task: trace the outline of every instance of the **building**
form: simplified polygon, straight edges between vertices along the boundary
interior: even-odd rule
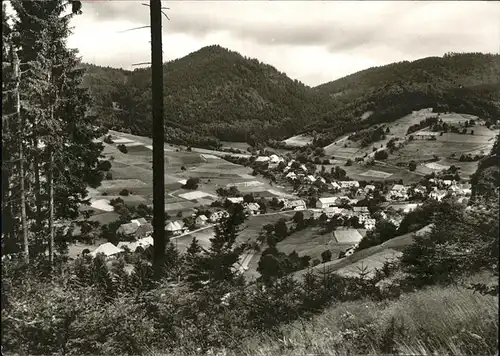
[[[340,190],[341,188],[341,186],[336,182],[332,182],[331,184],[333,189],[336,190]]]
[[[301,200],[284,200],[284,209],[304,210],[306,209],[306,205],[305,201]]]
[[[316,179],[314,176],[310,175],[309,174],[306,178],[308,182],[313,183],[317,180]]]
[[[227,200],[234,204],[243,203],[243,197],[228,197]]]
[[[292,179],[293,180],[297,179],[297,175],[293,172],[289,172],[286,176],[286,178]]]
[[[134,237],[139,227],[139,225],[135,223],[131,222],[130,223],[122,224],[116,231],[116,235],[123,237],[131,238]]]
[[[283,158],[278,156],[274,154],[270,156],[270,162],[272,163],[279,164],[280,162],[284,162],[284,159]]]
[[[246,206],[245,211],[250,215],[259,215],[260,213],[260,205],[256,203],[248,203]]]
[[[116,247],[116,246],[109,242],[99,246],[99,247],[90,253],[90,256],[95,257],[99,254],[103,254],[105,257],[110,258],[108,257],[113,257],[123,252],[124,251],[120,248]]]
[[[368,207],[364,206],[357,206],[353,208],[354,213],[356,213],[360,215],[369,215],[370,213]]]
[[[419,132],[412,135],[416,140],[436,140],[436,137],[441,133],[437,132],[431,132],[421,131],[423,132]]]
[[[338,199],[337,197],[326,197],[324,198],[319,198],[316,204],[316,207],[322,209],[329,207],[337,206],[337,203],[336,203]]]
[[[364,220],[364,226],[366,230],[371,230],[375,229],[376,221],[377,220],[373,219],[369,218]]]
[[[429,198],[434,199],[438,201],[440,201],[445,197],[447,196],[448,192],[443,190],[434,190],[436,191],[432,191],[429,195]]]
[[[255,161],[255,162],[264,163],[269,161],[271,159],[267,156],[258,156]]]
[[[339,183],[342,189],[359,188],[359,182],[357,181],[341,181],[337,183]]]
[[[196,226],[201,227],[206,225],[208,220],[208,218],[204,215],[199,215],[195,220],[195,222]]]
[[[345,209],[341,209],[337,207],[327,207],[323,209],[322,212],[325,213],[328,218],[332,218],[335,215],[343,215],[343,210]]]
[[[172,221],[174,222],[169,222],[165,227],[165,231],[166,231],[174,236],[179,235],[183,232],[184,224],[184,222],[180,221]]]
[[[375,186],[373,185],[366,185],[364,189],[364,192],[367,193],[373,192],[375,190]]]
[[[209,220],[213,223],[217,222],[221,219],[229,216],[228,212],[223,210],[218,211],[212,212],[212,213]]]

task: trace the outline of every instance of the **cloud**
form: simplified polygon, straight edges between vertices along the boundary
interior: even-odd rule
[[[218,44],[268,63],[310,85],[315,85],[374,65],[381,65],[403,60],[412,60],[427,56],[441,55],[450,51],[498,52],[500,40],[500,2],[445,2],[415,1],[411,2],[343,1],[322,2],[318,1],[176,1],[164,2],[171,21],[164,20],[164,50],[166,59],[178,58],[207,45]],[[120,63],[126,68],[132,60],[144,62],[149,58],[149,30],[145,29],[123,33],[117,33],[131,27],[149,25],[149,8],[141,5],[141,1],[84,1],[83,14],[74,20],[75,34],[71,43],[80,49],[86,61],[90,54],[103,63]]]

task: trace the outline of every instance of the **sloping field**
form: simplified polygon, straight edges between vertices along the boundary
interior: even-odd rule
[[[146,186],[148,185],[142,181],[138,179],[115,179],[113,180],[105,180],[101,182],[101,187],[98,187],[106,190],[111,189],[117,188],[124,189],[122,188],[132,189],[137,187],[141,187]]]
[[[184,194],[179,194],[179,198],[180,197],[184,199],[191,200],[199,199],[205,197],[215,197],[215,198],[217,197],[211,194],[200,191],[191,191],[193,192],[182,193]]]
[[[187,201],[181,201],[183,202],[178,202],[166,203],[165,206],[165,210],[170,212],[171,211],[189,210],[190,209],[194,207],[195,205],[194,203]]]
[[[393,175],[390,173],[374,170],[369,170],[367,171],[359,174],[362,176],[374,178],[382,178],[382,179],[391,177]]]
[[[95,200],[91,201],[91,207],[105,212],[113,212],[114,210],[113,205],[112,207],[109,203],[111,202],[107,199],[97,199],[99,200]]]
[[[342,268],[347,267],[364,259],[388,249],[399,251],[401,251],[412,243],[414,234],[412,232],[404,235],[399,236],[387,241],[380,245],[359,251],[350,256],[341,259],[337,259],[326,263],[323,263],[309,269],[306,269],[293,273],[293,277],[299,280],[301,280],[306,273],[310,270],[313,272],[318,273],[327,272],[332,273]]]
[[[297,135],[299,136],[294,136],[287,139],[283,141],[283,142],[289,146],[300,147],[305,146],[308,144],[312,143],[313,139],[313,137],[304,135]]]
[[[391,249],[386,249],[386,250],[376,253],[368,257],[358,261],[346,267],[336,270],[336,274],[337,273],[344,276],[356,277],[360,275],[360,272],[364,271],[368,277],[375,276],[375,270],[382,268],[386,261],[392,261],[399,258],[402,254],[402,252]]]
[[[133,140],[121,137],[117,137],[113,139],[113,143],[117,145],[122,144],[128,144],[136,142],[134,141]]]
[[[217,156],[208,154],[200,154],[200,157],[204,160],[213,160],[215,159],[220,160],[221,158]]]
[[[438,163],[432,162],[430,163],[425,164],[426,167],[432,170],[439,170],[437,171],[444,170],[450,168],[449,166],[442,165]]]
[[[337,243],[332,233],[321,235],[318,230],[319,229],[309,228],[295,232],[277,244],[278,251],[288,254],[294,251],[296,251],[300,256],[307,255],[312,259],[316,258],[321,260],[321,253],[326,250],[330,250],[335,259],[341,250],[345,250],[351,244],[343,245]]]
[[[118,214],[114,212],[103,212],[105,213],[96,214],[90,217],[89,220],[99,222],[101,225],[108,224],[115,221],[119,219],[119,214]]]
[[[337,243],[342,244],[354,244],[362,240],[362,235],[355,229],[350,229],[340,230],[341,229],[334,231],[334,237]]]

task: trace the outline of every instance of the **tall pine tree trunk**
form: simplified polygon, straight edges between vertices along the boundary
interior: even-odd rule
[[[48,194],[49,224],[49,258],[50,266],[52,267],[54,263],[54,243],[55,239],[54,218],[54,190],[53,171],[54,167],[53,162],[53,148],[49,145],[48,152],[48,169],[47,178],[48,190]],[[53,115],[53,109],[51,109],[51,118]]]
[[[13,70],[15,85],[13,93],[14,99],[14,104],[17,121],[19,125],[19,165],[20,187],[21,213],[21,220],[23,243],[23,251],[25,262],[29,264],[29,241],[27,220],[26,207],[25,175],[24,166],[25,165],[24,158],[24,128],[25,130],[23,119],[20,110],[20,95],[19,91],[20,77],[20,62],[15,49],[11,47]]]

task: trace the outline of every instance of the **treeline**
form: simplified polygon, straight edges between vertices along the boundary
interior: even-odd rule
[[[410,65],[399,63],[385,67],[382,74],[378,75],[379,68],[363,71],[353,76],[362,80],[340,79],[334,88],[326,84],[317,88],[310,88],[297,81],[292,80],[272,67],[219,46],[209,46],[180,59],[165,64],[165,107],[166,139],[173,143],[214,148],[218,147],[218,140],[247,142],[251,145],[268,141],[275,147],[284,148],[278,141],[296,134],[317,131],[316,143],[324,147],[341,134],[363,130],[377,124],[391,122],[416,110],[431,107],[437,112],[455,111],[477,115],[487,119],[499,114],[497,83],[500,72],[495,56],[479,54],[464,54],[471,68],[465,68],[461,55],[442,58],[427,58]],[[95,107],[104,125],[109,128],[146,136],[151,135],[150,99],[150,69],[138,69],[132,72],[88,65],[86,84],[91,90],[96,101]],[[367,120],[361,120],[362,115],[370,110],[374,112]],[[334,97],[335,90],[344,93]]]
[[[70,33],[69,23],[74,14],[67,14],[68,2],[60,0],[41,2],[30,2],[15,0],[11,2],[14,14],[10,17],[5,10],[5,3],[2,14],[2,158],[2,253],[9,254],[21,252],[27,263],[32,257],[44,256],[48,250],[48,260],[53,265],[56,235],[60,233],[62,223],[80,217],[80,204],[86,202],[86,185],[97,186],[105,175],[99,171],[98,162],[103,145],[93,141],[104,133],[96,124],[95,117],[88,113],[91,102],[89,92],[81,87],[83,72],[79,67],[77,52],[67,47],[66,40]]]

